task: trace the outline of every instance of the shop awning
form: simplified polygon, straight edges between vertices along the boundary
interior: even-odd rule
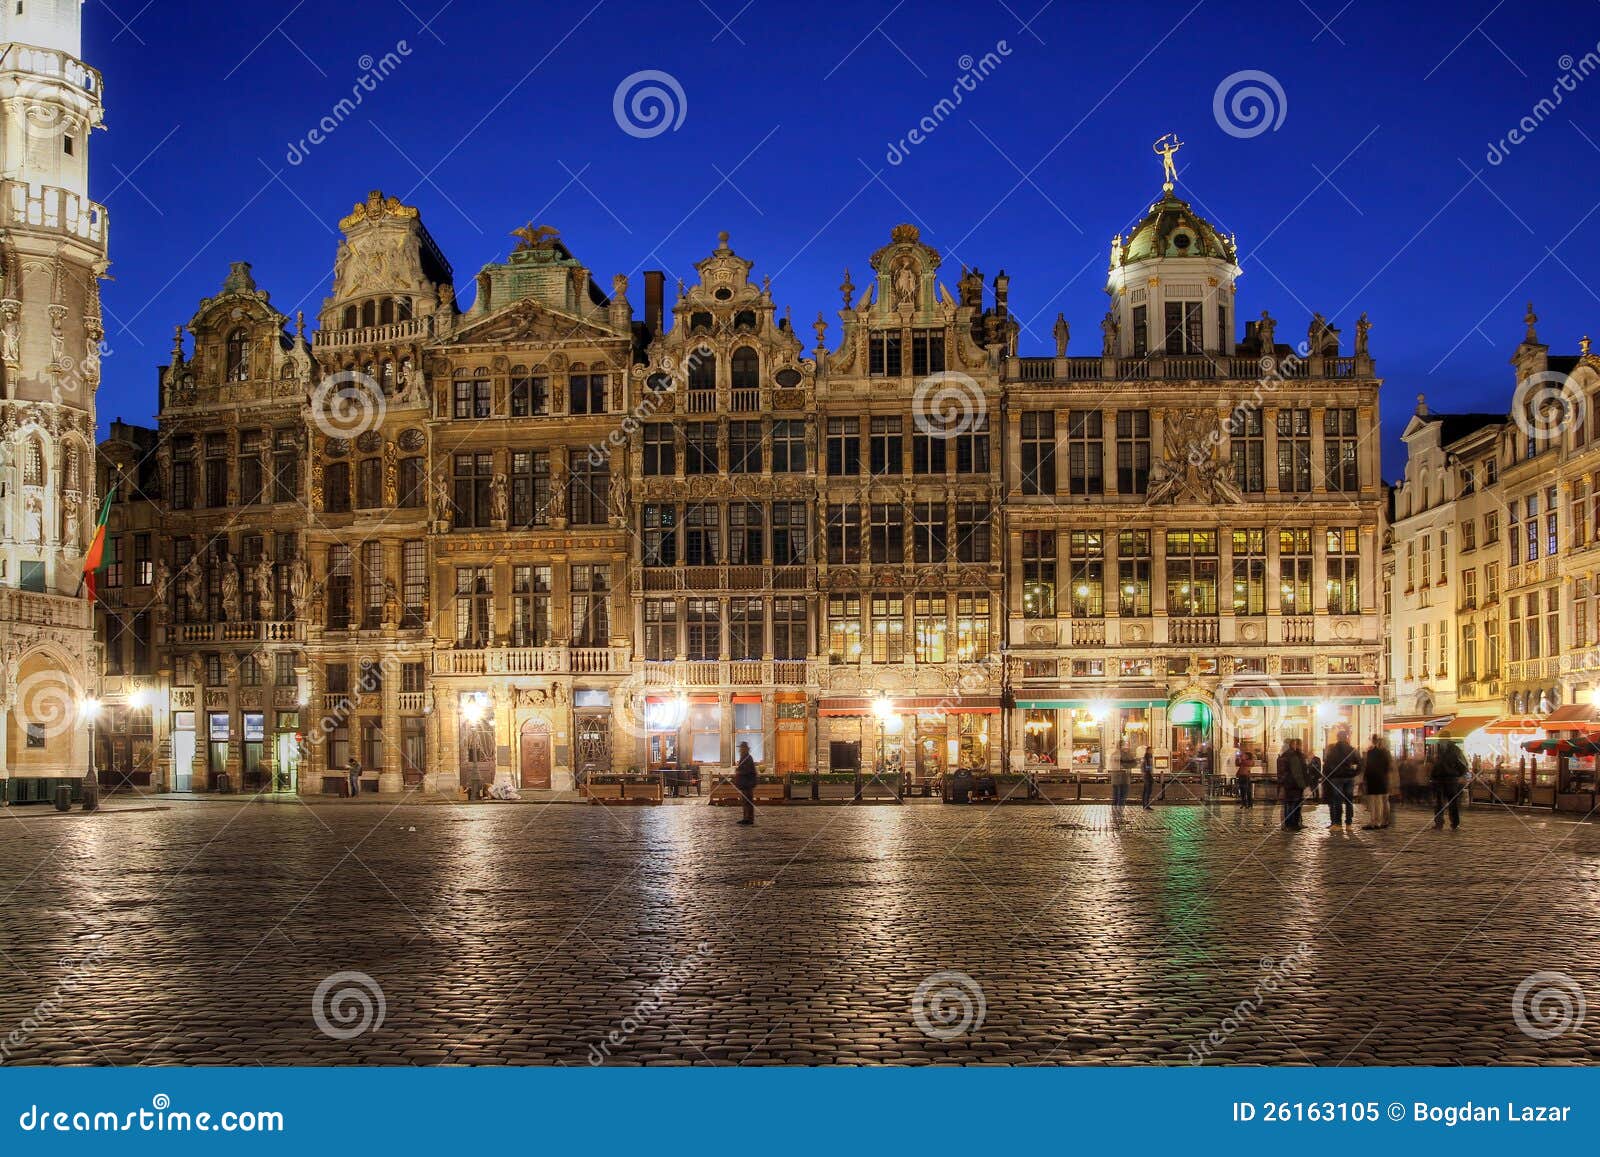
[[[1019,709],[1036,710],[1053,710],[1084,709],[1100,706],[1129,709],[1144,709],[1168,706],[1167,698],[1153,699],[1134,698],[1066,699],[1028,699],[1018,698],[1016,705]]]
[[[1496,715],[1456,715],[1430,739],[1447,739],[1459,740],[1464,739],[1477,730],[1485,728],[1495,721]]]
[[[978,713],[999,713],[1001,701],[998,697],[922,697],[918,698],[894,698],[887,700],[895,713],[939,712],[959,714]],[[839,698],[819,700],[817,713],[822,716],[855,716],[873,714],[877,700],[872,698]]]
[[[1483,729],[1492,734],[1532,734],[1542,730],[1542,721],[1539,717],[1527,716],[1504,716],[1496,719]]]
[[[1542,725],[1545,730],[1575,730],[1584,731],[1600,729],[1600,724],[1595,707],[1591,704],[1568,704],[1543,717]]]
[[[1431,726],[1441,726],[1449,723],[1452,717],[1448,715],[1414,715],[1410,716],[1385,717],[1383,726],[1385,730],[1416,730]]]
[[[1229,705],[1236,706],[1283,707],[1288,706],[1314,706],[1324,703],[1340,706],[1375,705],[1382,703],[1376,687],[1357,685],[1294,686],[1283,688],[1283,694],[1274,697],[1263,695],[1265,688],[1259,685],[1245,685],[1238,693],[1229,696]]]

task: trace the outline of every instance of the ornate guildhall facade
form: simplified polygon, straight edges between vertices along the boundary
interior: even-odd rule
[[[1278,342],[1268,314],[1238,330],[1236,248],[1168,189],[1127,239],[1114,242],[1099,354],[1070,355],[1068,323],[1057,320],[1055,357],[1019,357],[1007,275],[948,268],[912,225],[899,225],[867,260],[861,288],[845,273],[835,341],[819,313],[809,350],[765,278],[722,237],[668,304],[662,274],[644,273],[636,312],[624,276],[603,285],[550,228],[519,229],[515,251],[476,274],[470,309],[459,307],[451,269],[413,209],[375,192],[342,221],[332,291],[313,334],[275,310],[241,263],[199,308],[164,371],[156,430],[120,426],[102,451],[128,487],[114,513],[122,595],[108,602],[102,629],[124,649],[112,699],[135,694],[151,714],[148,742],[100,752],[103,764],[143,758],[166,786],[316,793],[336,789],[353,757],[369,791],[562,788],[628,769],[729,770],[746,742],[767,774],[814,775],[878,768],[920,787],[965,768],[1092,783],[1147,743],[1175,771],[1198,768],[1219,746],[1377,730],[1379,473],[1377,387],[1362,318],[1348,353],[1339,330],[1318,315],[1297,347]]]

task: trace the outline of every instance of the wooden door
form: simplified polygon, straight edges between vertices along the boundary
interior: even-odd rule
[[[544,720],[527,720],[521,729],[521,788],[526,789],[549,789],[551,785],[551,752],[549,726]]]

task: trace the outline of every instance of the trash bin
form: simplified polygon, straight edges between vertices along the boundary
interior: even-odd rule
[[[216,791],[220,794],[232,794],[233,791],[230,774],[226,772],[218,773],[216,781]]]
[[[60,812],[70,811],[72,799],[72,788],[66,784],[60,784],[56,787],[54,800],[56,810]]]
[[[973,774],[969,771],[962,768],[949,777],[948,798],[950,803],[968,804],[973,784]]]

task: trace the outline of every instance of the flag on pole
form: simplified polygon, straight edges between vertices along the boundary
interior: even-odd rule
[[[96,573],[101,567],[103,563],[105,536],[110,510],[115,494],[115,486],[108,490],[97,519],[94,535],[83,564],[83,574],[80,584],[80,590],[86,592],[88,600],[92,603],[96,600]]]

